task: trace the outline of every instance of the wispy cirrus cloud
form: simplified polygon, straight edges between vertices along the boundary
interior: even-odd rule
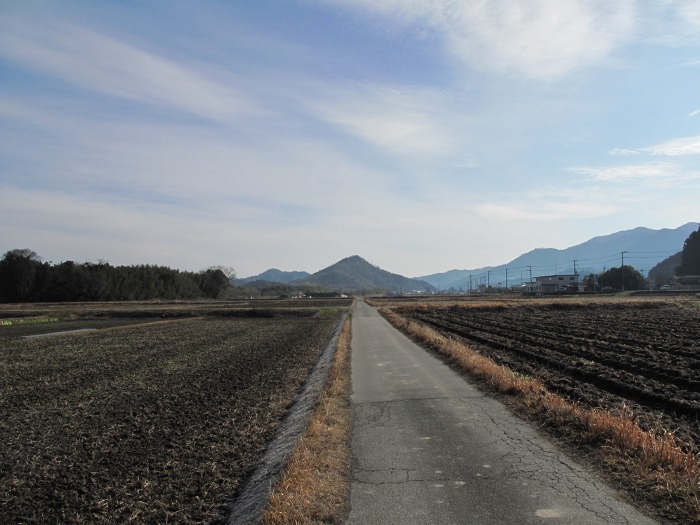
[[[249,96],[204,75],[188,66],[145,50],[128,42],[87,29],[75,24],[56,20],[37,25],[4,14],[0,19],[0,56],[21,66],[53,77],[70,84],[92,92],[167,108],[215,120],[225,119],[233,115],[261,110]]]
[[[449,110],[440,93],[427,89],[417,89],[382,86],[359,85],[350,90],[337,90],[305,102],[313,114],[327,122],[378,147],[393,153],[419,155],[429,155],[449,152],[454,144],[449,132]]]
[[[580,220],[604,217],[612,214],[617,210],[618,206],[609,201],[607,197],[593,191],[588,194],[586,199],[582,199],[580,192],[563,189],[563,190],[550,189],[537,192],[530,192],[521,196],[517,201],[503,202],[491,202],[478,205],[475,210],[478,215],[486,219],[514,221],[519,220],[542,222],[553,222],[565,220]]]
[[[670,4],[677,9],[679,19],[683,21],[687,26],[696,31],[700,26],[700,5],[696,2],[679,0],[681,1],[671,2]]]
[[[546,203],[537,209],[533,209],[528,205],[513,203],[511,204],[485,204],[477,206],[476,210],[477,214],[487,219],[510,220],[523,220],[541,222],[552,222],[564,220],[600,218],[612,214],[616,209],[611,205],[578,205],[559,203]]]
[[[612,155],[618,156],[629,155],[636,155],[646,153],[657,156],[676,156],[695,155],[700,154],[700,135],[676,138],[652,146],[634,149],[615,148],[608,152]],[[693,113],[700,113],[700,109],[699,111]]]
[[[473,67],[502,74],[549,80],[560,78],[575,69],[604,60],[618,45],[626,41],[634,31],[635,3],[629,0],[615,2],[572,0],[534,0],[526,2],[507,0],[497,2],[469,1],[456,2],[448,0],[426,2],[422,0],[326,0],[326,2],[362,10],[380,17],[383,26],[390,25],[398,29],[411,28],[437,35],[448,53]]]
[[[673,177],[678,177],[681,173],[676,165],[671,163],[663,163],[659,164],[636,164],[620,166],[592,167],[575,167],[569,168],[570,172],[586,176],[587,180],[602,182],[623,182],[645,180],[663,179]]]

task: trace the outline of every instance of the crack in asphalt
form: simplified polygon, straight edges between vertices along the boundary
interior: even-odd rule
[[[358,469],[353,472],[353,481],[360,484],[367,485],[396,485],[408,483],[433,483],[437,482],[450,483],[455,486],[463,486],[467,483],[462,479],[454,478],[437,473],[431,476],[420,475],[423,471],[415,469],[404,469],[391,468],[387,469]]]
[[[488,482],[503,481],[535,482],[539,485],[570,495],[571,499],[583,509],[603,520],[614,518],[625,520],[619,523],[632,523],[619,515],[614,508],[590,497],[588,487],[592,488],[594,492],[601,490],[601,484],[557,450],[540,441],[526,429],[504,423],[501,417],[490,412],[487,407],[478,402],[484,396],[435,396],[359,403],[355,406],[361,407],[361,419],[356,421],[356,427],[371,426],[380,428],[388,425],[392,419],[391,407],[404,403],[440,401],[470,402],[470,413],[483,418],[489,423],[481,426],[505,452],[498,456],[499,462],[506,467],[498,470],[483,469],[479,472],[472,472],[465,478],[472,481]],[[365,486],[399,485],[413,483],[440,483],[439,487],[448,486],[461,487],[469,481],[439,472],[429,475],[417,469],[403,468],[371,469],[363,468],[356,462],[352,477],[352,482]],[[564,469],[567,475],[557,471],[557,466]]]
[[[463,400],[465,401],[484,398],[484,395],[475,395],[471,396],[461,396],[457,397],[451,396],[419,397],[411,398],[390,399],[379,401],[366,401],[353,403],[357,406],[379,405],[384,404],[394,404],[410,402],[430,401],[449,400],[454,401]]]

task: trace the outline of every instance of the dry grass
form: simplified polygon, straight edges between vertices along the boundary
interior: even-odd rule
[[[350,463],[349,436],[351,416],[350,395],[351,384],[350,367],[350,356],[351,324],[348,316],[339,339],[337,350],[329,375],[328,381],[308,428],[293,452],[279,483],[270,497],[269,506],[262,518],[263,525],[339,524],[343,523],[347,515],[348,503]]]
[[[604,462],[626,477],[620,481],[638,489],[644,487],[641,498],[658,504],[661,497],[665,515],[671,513],[674,520],[684,523],[700,523],[700,451],[687,449],[669,432],[660,435],[643,430],[629,414],[611,412],[583,407],[549,391],[536,379],[519,375],[483,356],[462,342],[442,335],[431,328],[384,308],[381,312],[388,321],[414,339],[446,357],[450,362],[477,379],[491,391],[511,395],[532,414],[560,433],[576,437],[580,442],[592,446]]]

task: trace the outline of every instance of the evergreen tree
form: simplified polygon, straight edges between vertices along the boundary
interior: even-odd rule
[[[17,249],[6,252],[3,258],[0,262],[0,301],[13,303],[31,301],[34,288],[37,271],[41,265],[41,261],[39,257],[34,251],[27,249]]]
[[[218,298],[221,293],[229,286],[229,280],[222,270],[218,269],[210,268],[200,273],[201,284],[200,286],[206,297],[213,298]]]
[[[681,262],[676,271],[676,275],[680,276],[689,275],[700,275],[700,227],[699,230],[691,233],[684,243],[684,245],[681,256]]]
[[[604,287],[610,287],[616,290],[639,290],[646,287],[646,281],[640,272],[630,265],[611,268],[600,275],[600,279]]]

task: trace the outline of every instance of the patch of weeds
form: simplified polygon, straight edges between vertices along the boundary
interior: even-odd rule
[[[52,317],[48,318],[28,318],[6,319],[0,320],[0,326],[8,326],[28,324],[37,324],[42,323],[55,322],[59,321],[59,317]]]
[[[318,317],[325,318],[336,318],[340,316],[344,313],[348,311],[348,307],[324,307],[318,310]]]

